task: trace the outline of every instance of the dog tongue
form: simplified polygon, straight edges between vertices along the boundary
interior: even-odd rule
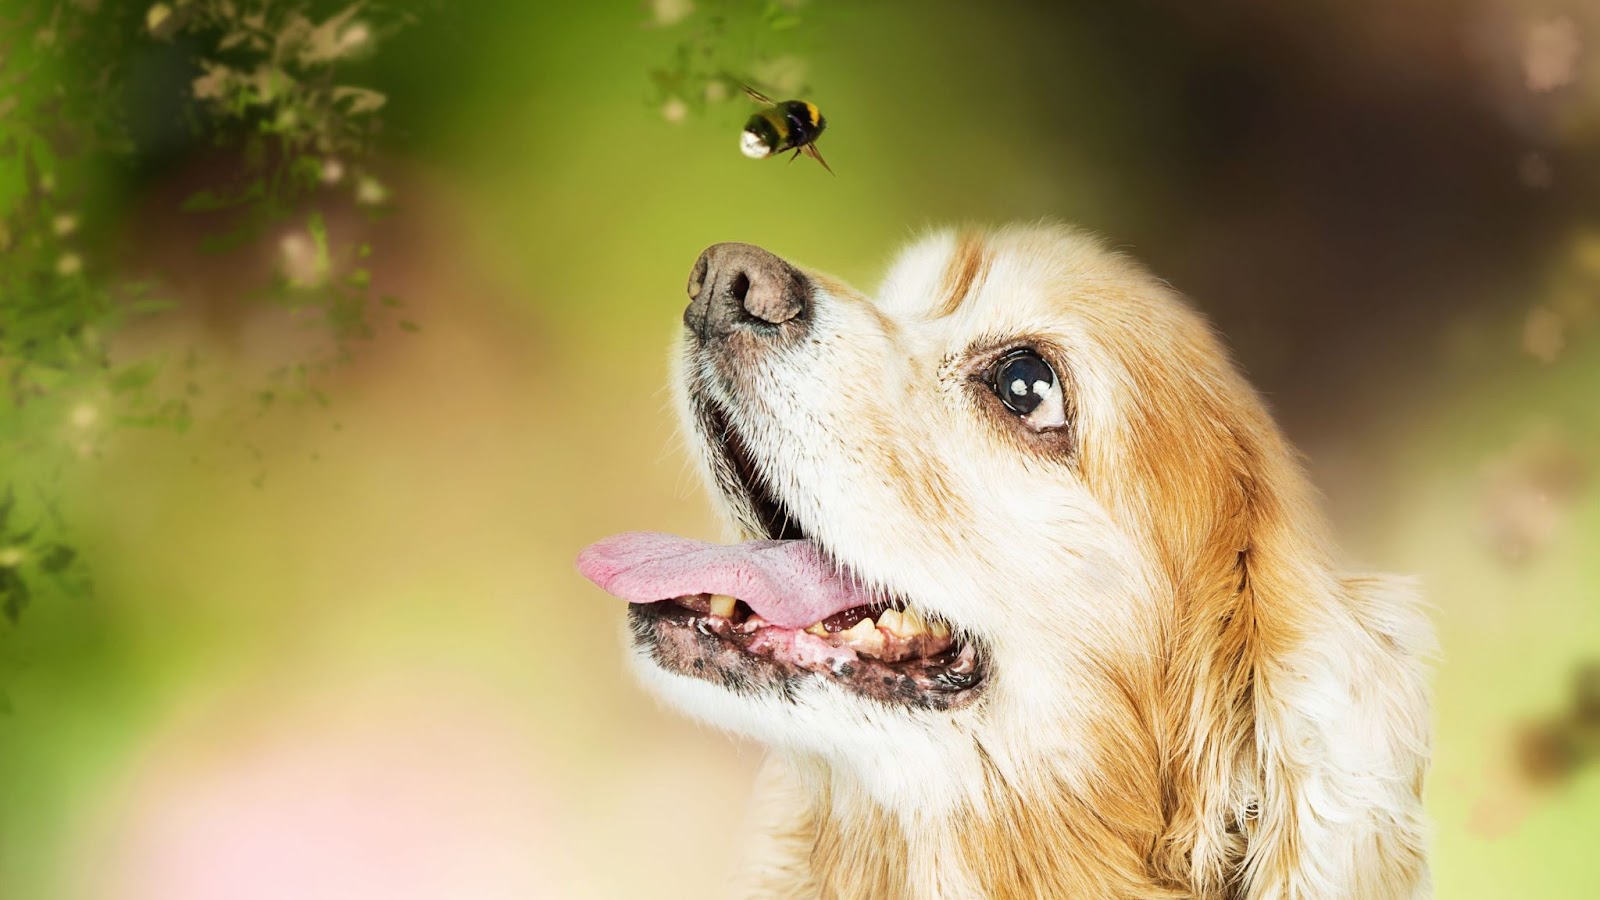
[[[576,563],[580,572],[604,590],[631,603],[650,603],[698,593],[724,594],[742,600],[765,619],[783,627],[802,628],[841,611],[873,602],[870,594],[841,575],[812,542],[801,540],[755,540],[732,545],[713,544],[661,533],[629,532],[604,539],[582,550]]]

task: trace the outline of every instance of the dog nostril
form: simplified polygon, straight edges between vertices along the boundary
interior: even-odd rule
[[[811,298],[811,286],[803,274],[769,252],[748,244],[725,243],[714,245],[703,252],[692,269],[686,286],[690,301],[684,312],[685,326],[703,341],[716,336],[757,327],[764,336],[772,336],[763,326],[784,324],[794,320],[804,312]]]
[[[697,260],[692,270],[687,287],[687,292],[691,301],[698,299],[703,288],[708,268],[707,254],[703,254]]]

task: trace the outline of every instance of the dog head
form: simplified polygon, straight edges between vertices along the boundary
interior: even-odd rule
[[[1376,765],[1396,774],[1376,791],[1387,809],[1414,792],[1421,740],[1409,660],[1420,632],[1403,614],[1356,617],[1362,605],[1389,606],[1333,576],[1319,514],[1292,452],[1204,319],[1130,260],[1066,229],[1042,227],[930,236],[903,252],[873,297],[747,244],[715,245],[693,267],[676,383],[684,427],[736,544],[721,548],[653,535],[621,535],[587,550],[581,566],[603,586],[630,600],[636,660],[648,683],[693,715],[773,744],[901,819],[965,810],[996,820],[1066,802],[1053,816],[1098,815],[1158,881],[1236,882],[1244,865],[1278,865],[1249,836],[1298,833],[1304,809],[1272,806],[1272,781]],[[1404,670],[1405,718],[1366,706],[1356,681]],[[1381,747],[1344,751],[1332,732],[1368,715],[1383,716]],[[1384,663],[1378,671],[1355,671],[1368,655]]]

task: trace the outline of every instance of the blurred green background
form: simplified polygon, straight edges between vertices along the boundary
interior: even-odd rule
[[[1142,259],[1214,317],[1306,456],[1356,565],[1420,575],[1444,645],[1436,685],[1437,754],[1428,790],[1439,897],[1600,897],[1599,713],[1574,685],[1600,647],[1600,330],[1600,10],[1586,0],[1129,3],[496,3],[364,6],[356,17],[406,14],[347,70],[387,98],[370,165],[385,189],[381,217],[319,194],[333,251],[370,242],[375,292],[399,298],[346,359],[315,374],[315,397],[259,409],[262,373],[315,353],[326,336],[280,306],[251,302],[260,282],[296,265],[298,212],[227,253],[201,251],[217,219],[183,209],[185,197],[245,164],[186,113],[198,38],[157,40],[144,7],[74,2],[127,34],[111,96],[133,145],[77,167],[88,278],[149,281],[176,305],[117,334],[114,354],[195,360],[204,392],[187,431],[30,420],[30,437],[61,448],[60,505],[96,590],[39,599],[5,633],[7,714],[0,718],[0,898],[698,897],[718,892],[736,854],[758,748],[690,725],[652,702],[623,671],[619,606],[574,574],[574,554],[596,536],[637,527],[712,536],[712,520],[679,448],[663,384],[689,266],[708,243],[747,240],[870,288],[900,243],[930,226],[1054,218],[1086,226]],[[749,104],[706,87],[723,71],[806,92],[830,121],[821,145],[837,178],[807,160],[751,162],[734,149]],[[12,56],[40,40],[35,23],[5,36]],[[68,48],[54,77],[75,77],[89,44]]]

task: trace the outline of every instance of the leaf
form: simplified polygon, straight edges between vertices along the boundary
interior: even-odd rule
[[[58,574],[66,570],[76,560],[78,555],[75,549],[64,544],[57,543],[46,546],[43,551],[43,555],[38,564],[42,571],[52,574]]]
[[[0,537],[5,534],[10,516],[15,504],[15,497],[14,486],[8,484],[3,499],[0,499]]]
[[[198,191],[185,199],[182,205],[183,211],[216,211],[229,209],[266,199],[266,186],[264,180],[259,179],[237,193],[224,193],[207,190]]]
[[[126,366],[111,377],[110,388],[117,393],[136,391],[149,386],[159,374],[161,366],[160,361],[148,360],[143,362]]]
[[[317,157],[308,155],[296,158],[290,161],[288,167],[290,176],[306,188],[312,188],[322,180],[323,174],[323,161]]]
[[[155,35],[172,15],[172,8],[165,3],[157,3],[149,7],[146,14],[146,29]]]
[[[232,69],[218,64],[202,61],[205,73],[195,78],[191,83],[191,91],[197,100],[220,100],[235,81],[235,74]]]
[[[296,10],[290,13],[275,38],[272,55],[274,59],[281,60],[298,47],[306,43],[314,28],[311,22]]]
[[[327,231],[325,219],[319,211],[314,211],[308,217],[307,227],[309,232],[316,244],[319,251],[323,253],[327,253]]]
[[[770,29],[774,31],[782,31],[791,29],[801,24],[801,17],[785,4],[774,2],[768,4],[763,13],[763,18]]]
[[[299,56],[301,64],[309,66],[333,61],[366,41],[365,33],[356,38],[354,34],[360,26],[345,27],[365,3],[357,2],[344,9],[310,31],[306,36],[304,45],[300,51]]]
[[[240,103],[241,109],[253,103],[263,105],[268,105],[289,94],[297,83],[296,79],[286,71],[276,66],[262,65],[243,80],[251,89],[241,92]],[[280,116],[293,112],[292,106],[285,106],[279,111]]]
[[[11,624],[17,624],[23,611],[27,608],[31,600],[31,595],[27,585],[15,568],[3,567],[0,571],[0,610]]]
[[[312,212],[308,218],[307,229],[314,243],[315,254],[312,264],[313,270],[318,273],[327,273],[331,268],[331,259],[327,229],[325,221],[320,212]]]
[[[383,107],[387,101],[386,94],[366,88],[351,86],[339,86],[332,89],[331,98],[335,104],[347,103],[346,113],[353,116],[374,112]]]

